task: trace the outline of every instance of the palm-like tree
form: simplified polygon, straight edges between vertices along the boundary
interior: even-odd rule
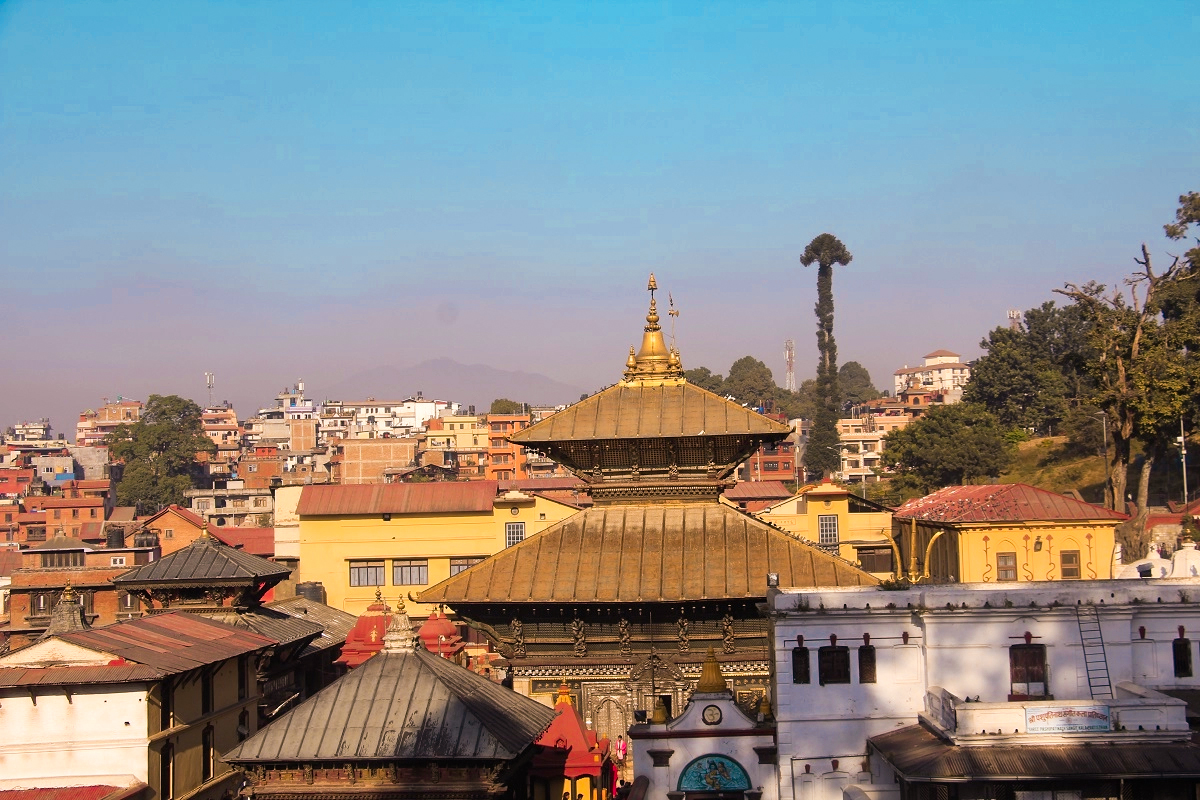
[[[841,241],[831,234],[823,233],[813,239],[805,249],[799,261],[805,266],[818,265],[817,282],[818,299],[815,308],[817,319],[817,340],[819,355],[817,386],[819,401],[818,410],[804,460],[807,469],[824,474],[836,471],[841,464],[838,449],[837,421],[840,410],[840,400],[837,382],[837,351],[833,333],[834,309],[832,286],[833,265],[845,266],[851,262],[852,255]]]

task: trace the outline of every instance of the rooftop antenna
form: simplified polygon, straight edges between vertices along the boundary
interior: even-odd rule
[[[785,390],[792,392],[796,392],[795,373],[794,367],[795,361],[795,344],[793,339],[786,339],[785,344],[786,370],[785,385]]]
[[[1022,320],[1022,314],[1019,310],[1013,309],[1007,310],[1007,317],[1009,321],[1009,328],[1015,331],[1019,330]]]
[[[213,402],[213,389],[215,385],[215,373],[206,371],[204,374],[208,393],[208,407],[212,408]]]

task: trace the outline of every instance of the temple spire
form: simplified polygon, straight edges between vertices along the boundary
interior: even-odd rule
[[[654,293],[658,288],[655,276],[651,272],[647,286],[651,296],[643,334],[641,349],[635,354],[631,351],[630,357],[627,361],[624,376],[627,382],[643,382],[649,380],[679,380],[683,378],[683,371],[678,352],[672,347],[668,347],[661,327]]]
[[[418,645],[418,636],[406,612],[403,597],[400,596],[398,606],[383,637],[384,644],[383,653],[415,653]]]

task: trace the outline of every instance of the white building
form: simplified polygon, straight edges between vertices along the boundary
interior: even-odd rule
[[[425,428],[429,420],[441,416],[458,414],[460,404],[441,400],[425,400],[419,392],[417,396],[399,400],[379,400],[372,398],[360,401],[329,400],[322,404],[320,410],[320,434],[323,440],[334,438],[395,438],[408,436]]]
[[[944,393],[961,394],[955,389],[961,389],[970,379],[970,365],[960,362],[960,355],[947,350],[937,350],[924,356],[923,366],[910,367],[906,365],[894,373],[894,395],[898,395],[906,390],[913,389]]]
[[[1111,751],[1148,764],[1149,748],[1183,748],[1177,758],[1197,766],[1192,784],[1200,785],[1200,750],[1189,742],[1184,703],[1159,692],[1200,690],[1193,637],[1200,628],[1200,579],[1190,578],[1006,585],[980,584],[916,587],[898,592],[878,589],[770,590],[767,603],[773,626],[779,793],[781,800],[881,797],[899,799],[901,783],[910,797],[1105,797],[1119,778],[1091,775],[1081,762],[1054,781],[1040,774],[1033,758],[1022,775],[976,775],[970,779],[991,785],[998,795],[935,788],[941,784],[908,761],[905,753],[940,753],[951,763],[972,763],[961,748],[1004,744],[1013,760],[1050,741],[1062,745],[1065,760],[1087,743],[1105,742],[1120,747]],[[1038,723],[1046,719],[1086,719],[1096,724],[1077,729]],[[1168,797],[1179,787],[1152,787],[1157,796]],[[1127,774],[1123,780],[1150,780]]]

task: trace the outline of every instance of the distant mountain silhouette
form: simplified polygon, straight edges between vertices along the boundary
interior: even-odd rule
[[[390,400],[404,399],[421,392],[426,399],[442,399],[461,403],[465,407],[473,404],[479,413],[485,413],[493,400],[502,397],[535,405],[569,404],[578,401],[584,390],[535,373],[502,370],[486,365],[465,365],[448,358],[437,358],[409,367],[383,366],[356,373],[332,385],[327,392],[327,399],[355,401],[371,397]]]

